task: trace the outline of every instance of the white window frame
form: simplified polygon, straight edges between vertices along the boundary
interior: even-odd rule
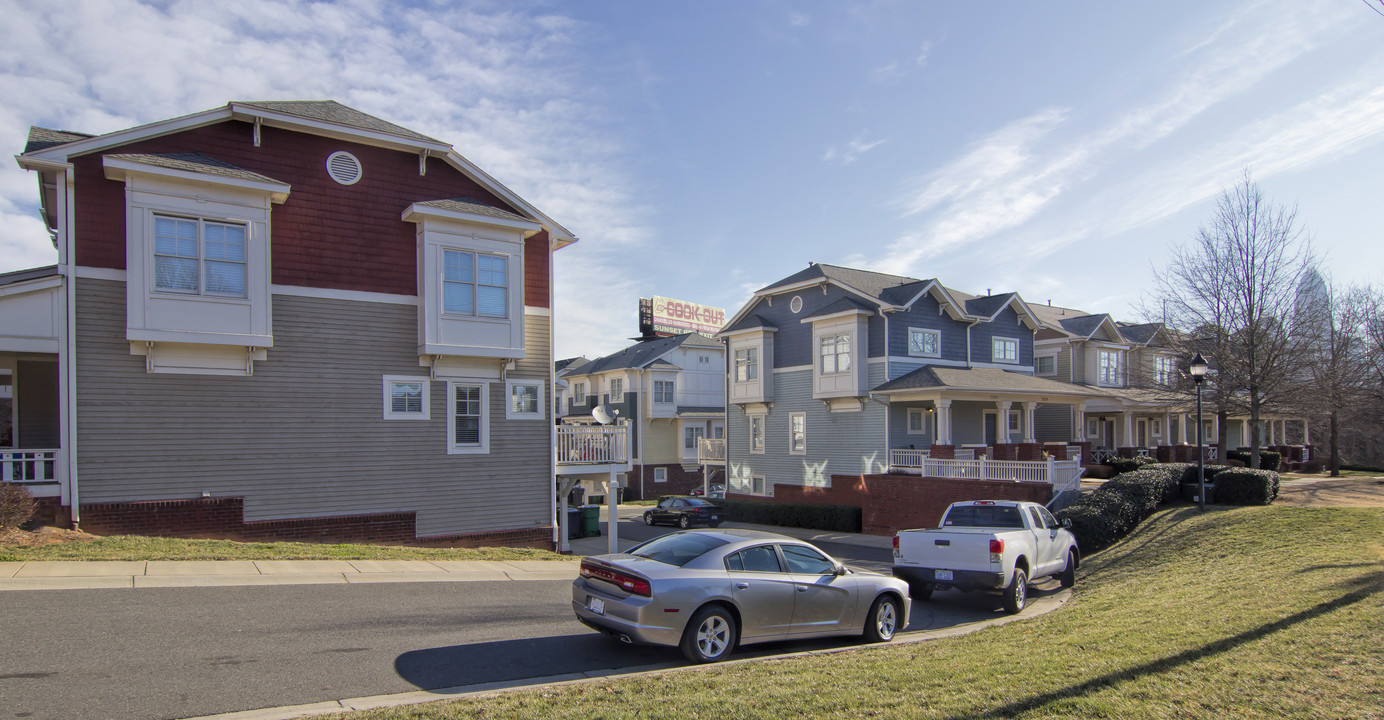
[[[767,423],[767,416],[763,415],[748,415],[749,425],[749,452],[753,454],[765,454],[765,438]]]
[[[909,408],[906,426],[907,434],[912,435],[922,435],[936,437],[935,433],[936,413],[928,412],[928,408]],[[921,419],[917,424],[920,429],[914,430],[914,420],[915,416]]]
[[[667,467],[655,467],[653,470],[653,482],[658,483],[665,483],[667,480]]]
[[[734,382],[741,383],[758,381],[759,375],[758,346],[747,346],[735,350],[734,363]]]
[[[382,379],[383,393],[383,420],[430,420],[430,379],[426,376],[385,375]],[[422,406],[420,412],[399,411],[393,410],[393,388],[395,384],[421,384],[421,402]]]
[[[1044,354],[1035,356],[1035,373],[1040,376],[1055,376],[1057,373],[1057,354]],[[1042,367],[1042,361],[1050,359],[1052,366],[1050,370],[1044,371]]]
[[[996,336],[992,338],[992,350],[991,359],[993,363],[1016,364],[1020,363],[1021,349],[1019,338],[1010,337]],[[1007,357],[1006,347],[1013,347],[1013,358]]]
[[[681,442],[682,452],[682,457],[687,458],[691,457],[695,458],[698,454],[700,440],[707,438],[707,429],[705,424],[701,422],[691,422],[683,425]],[[692,439],[691,445],[687,444],[689,439]]]
[[[1086,433],[1087,437],[1095,437],[1099,436],[1100,428],[1100,420],[1097,418],[1088,418],[1087,421]]]
[[[928,357],[937,358],[941,356],[941,331],[936,329],[910,327],[908,333],[908,355],[915,357]],[[924,349],[915,350],[914,337],[924,337]],[[935,346],[935,351],[930,352],[926,350],[926,340],[930,336]]]
[[[482,379],[475,380],[454,380],[448,382],[447,401],[447,432],[446,441],[448,454],[489,454],[489,381]],[[456,431],[456,390],[462,387],[479,387],[479,421],[478,444],[459,444],[455,443]]]
[[[506,419],[517,420],[546,420],[545,403],[545,381],[533,379],[506,379],[505,396]],[[537,402],[534,411],[517,411],[514,406],[514,390],[518,387],[536,387],[536,398]]]
[[[585,406],[587,401],[587,383],[584,381],[572,383],[572,397],[573,405],[578,405]]]
[[[767,484],[765,480],[765,475],[750,475],[750,488],[751,494],[762,496],[767,496]]]
[[[788,450],[790,455],[805,455],[807,447],[806,413],[802,412],[794,412],[789,414],[788,435]],[[795,442],[798,432],[795,428],[795,422],[801,420],[802,428],[801,433],[802,444],[801,448],[795,448]]]
[[[1151,435],[1162,437],[1162,428],[1160,419],[1154,417],[1151,424]]]
[[[673,404],[676,400],[676,382],[673,380],[652,380],[652,391],[654,404]],[[663,395],[660,391],[660,386],[666,384],[667,388],[667,399],[661,399]]]
[[[490,253],[459,247],[442,246],[441,251],[439,290],[439,305],[444,316],[472,317],[491,320],[507,320],[510,316],[509,268],[512,258],[506,254]],[[471,311],[451,310],[446,307],[446,289],[449,284],[468,286],[470,290]],[[471,256],[471,279],[450,280],[446,278],[448,253]],[[482,313],[480,307],[481,288],[499,288],[504,299],[503,314]],[[497,285],[492,282],[481,282],[481,258],[498,259],[504,263],[504,269],[500,273],[500,277],[505,284]]]
[[[1122,355],[1119,351],[1110,349],[1098,348],[1096,353],[1097,365],[1097,382],[1098,386],[1117,387],[1122,385],[1121,379]],[[1107,365],[1104,361],[1107,356],[1113,360]],[[1111,373],[1107,376],[1107,370]]]
[[[1170,385],[1174,382],[1176,370],[1176,360],[1171,357],[1163,355],[1158,355],[1154,357],[1154,363],[1155,383],[1162,385]]]
[[[623,378],[611,378],[609,382],[610,386],[610,396],[611,402],[622,402],[624,399],[624,387]]]
[[[1010,436],[1010,441],[1014,442],[1013,433],[1022,433],[1022,411],[1010,409],[1008,421],[1009,423],[1008,432]]]
[[[837,375],[852,372],[852,346],[853,336],[851,332],[839,332],[820,336],[817,340],[818,370],[819,375]],[[829,356],[832,360],[833,369],[827,370],[827,360]],[[824,350],[829,342],[832,346],[833,352],[828,353]],[[845,350],[842,351],[843,342]],[[844,368],[842,361],[844,357]]]
[[[151,292],[202,297],[244,299],[248,297],[250,279],[249,272],[250,224],[246,222],[219,218],[156,211],[152,212],[150,252],[153,258]],[[162,219],[195,224],[196,255],[159,253],[157,249],[158,223]],[[158,286],[158,257],[165,257],[195,261],[197,267],[196,288],[189,289]],[[208,225],[239,228],[242,234],[240,247],[242,256],[239,260],[215,259],[208,257],[206,232]],[[207,263],[217,263],[240,266],[242,290],[237,293],[208,291],[207,286]]]

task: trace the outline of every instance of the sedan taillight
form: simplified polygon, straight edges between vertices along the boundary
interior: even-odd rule
[[[614,569],[597,565],[587,560],[583,560],[580,567],[580,575],[585,578],[594,578],[617,585],[627,592],[647,597],[651,595],[651,587],[649,581]]]

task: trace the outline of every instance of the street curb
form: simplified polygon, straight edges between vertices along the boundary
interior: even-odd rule
[[[674,673],[716,670],[745,664],[852,652],[893,645],[911,644],[966,635],[983,629],[1039,617],[1064,606],[1071,600],[1071,589],[1064,589],[1052,595],[1035,599],[1022,613],[968,623],[944,629],[911,633],[883,645],[862,646],[858,645],[797,652],[767,657],[742,659],[703,665],[682,665],[678,663],[663,663],[630,669],[592,671],[518,680],[484,683],[439,689],[352,698],[299,705],[184,718],[183,720],[286,720],[330,714],[423,704],[448,700],[480,698],[510,692],[548,688],[561,688],[603,681],[655,676]]]

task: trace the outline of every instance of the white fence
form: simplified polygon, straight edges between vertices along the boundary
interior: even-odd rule
[[[981,459],[946,459],[932,458],[925,450],[890,450],[890,468],[896,471],[913,472],[930,477],[1040,483],[1063,487],[1081,472],[1079,460],[1008,461]]]
[[[629,458],[629,428],[625,425],[599,426],[575,425],[563,425],[557,427],[557,441],[556,445],[557,461],[559,465],[602,465],[627,463]]]

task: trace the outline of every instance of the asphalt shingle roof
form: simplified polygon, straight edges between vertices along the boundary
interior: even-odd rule
[[[24,152],[26,153],[93,137],[90,134],[31,126]]]
[[[879,299],[886,289],[924,282],[916,278],[907,277],[824,264],[813,264],[806,269],[762,289],[760,292],[818,278],[834,280]]]
[[[1162,323],[1145,323],[1147,324],[1129,325],[1120,325],[1119,328],[1121,334],[1130,341],[1143,345],[1148,344],[1163,327]]]
[[[465,198],[446,199],[421,202],[416,204],[454,212],[467,213],[500,219],[513,220],[528,222],[532,221],[515,213],[474,200]]]
[[[1099,314],[1063,319],[1059,323],[1065,330],[1083,338],[1089,338],[1110,316],[1106,314]]]
[[[733,332],[738,331],[756,328],[769,328],[777,330],[778,326],[772,322],[767,320],[760,316],[752,313],[748,315],[732,325],[722,328],[721,333]]]
[[[959,368],[932,366],[925,366],[876,387],[873,392],[884,392],[915,389],[943,388],[961,390],[1002,391],[1070,395],[1074,394],[1101,395],[1101,391],[1082,386],[1033,376],[1028,374],[990,368]]]
[[[813,314],[805,317],[804,320],[808,319],[828,316],[843,312],[858,310],[862,310],[873,312],[874,309],[867,305],[852,298],[847,297],[843,297],[825,307]]]
[[[593,374],[610,370],[643,368],[653,366],[676,366],[660,359],[663,354],[685,344],[708,347],[721,347],[720,343],[695,333],[686,334],[640,342],[625,348],[618,352],[592,360],[578,371],[570,374]]]
[[[252,181],[276,183],[280,181],[197,152],[182,153],[134,154],[111,154],[104,157],[171,169]]]
[[[1006,294],[976,297],[963,302],[967,313],[976,316],[989,318],[1016,297],[1016,293],[1008,293]]]
[[[56,265],[27,269],[4,273],[0,273],[0,286],[18,283],[50,276],[57,276],[59,273]]]
[[[332,100],[308,101],[298,100],[294,101],[240,101],[233,104],[256,108],[295,116],[306,119],[321,121],[362,129],[386,133],[405,138],[439,144],[446,144],[441,141],[365,113]]]

